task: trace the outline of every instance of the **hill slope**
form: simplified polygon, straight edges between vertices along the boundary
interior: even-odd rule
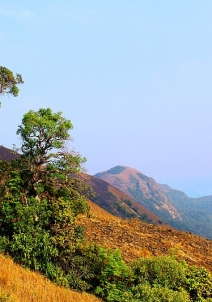
[[[14,159],[18,158],[20,155],[16,152],[14,152],[14,151],[7,148],[1,145],[0,146],[0,160],[11,161]]]
[[[143,221],[150,223],[156,224],[166,225],[160,218],[145,208],[123,192],[101,179],[89,175],[85,175],[84,178],[87,184],[92,187],[92,191],[94,192],[94,196],[90,197],[90,200],[109,212],[114,215],[123,218],[137,218]]]
[[[197,198],[189,198],[184,192],[173,189],[167,185],[158,184],[153,179],[134,169],[121,166],[117,166],[109,170],[96,174],[96,177],[103,179],[112,185],[118,188],[133,198],[139,203],[168,223],[171,226],[179,230],[188,231],[204,237],[212,239],[212,196],[208,196]]]
[[[208,196],[197,198],[189,198],[183,191],[175,190],[166,185],[161,185],[162,190],[167,194],[172,203],[182,214],[183,220],[189,230],[199,235],[212,239],[212,196]]]
[[[81,294],[55,285],[39,274],[34,272],[31,272],[14,263],[11,259],[7,258],[0,254],[0,301],[15,302],[39,302],[43,301],[48,302],[98,302],[102,301],[93,296],[85,293]]]
[[[141,205],[156,215],[160,217],[168,223],[175,227],[183,224],[182,214],[177,209],[171,202],[167,195],[161,188],[159,184],[153,179],[134,169],[122,166],[117,166],[109,170],[97,174],[94,176],[104,180],[110,184],[114,186],[120,190],[125,193],[136,201]]]
[[[137,219],[129,220],[125,220],[113,216],[102,209],[95,204],[89,201],[92,217],[88,219],[87,217],[82,215],[79,219],[78,224],[85,226],[86,236],[89,241],[104,245],[105,247],[112,248],[116,248],[120,249],[125,260],[129,262],[143,256],[149,256],[166,255],[173,252],[181,258],[186,260],[189,264],[194,264],[198,266],[203,266],[212,272],[212,242],[211,240],[196,236],[189,232],[183,232],[157,226],[150,224],[143,223]]]
[[[90,199],[114,215],[124,218],[138,218],[142,220],[150,223],[159,224],[167,224],[158,217],[148,210],[140,205],[132,199],[122,192],[102,180],[89,175],[84,175],[83,177],[86,182],[92,187],[95,195]],[[0,160],[10,161],[19,157],[21,154],[16,153],[9,149],[2,146],[0,146]]]

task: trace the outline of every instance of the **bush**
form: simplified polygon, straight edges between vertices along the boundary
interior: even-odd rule
[[[107,250],[101,247],[98,252],[98,258],[100,262],[100,266],[99,285],[95,288],[95,293],[102,297],[108,301],[120,301],[121,297],[123,293],[126,289],[130,279],[131,279],[131,272],[129,267],[125,263],[121,256],[121,252],[118,250],[112,251],[114,250]]]
[[[189,293],[192,300],[193,301],[205,301],[205,299],[206,299],[212,298],[212,277],[210,273],[204,268],[198,268],[195,266],[189,266],[187,270],[187,290]],[[207,301],[212,301],[212,299],[208,300]]]
[[[179,262],[172,257],[167,256],[167,257],[146,258],[140,259],[132,263],[132,267],[134,278],[134,285],[143,284],[148,284],[153,287],[166,287],[173,290],[179,290],[185,286],[186,282],[186,273],[187,265],[183,262]]]
[[[121,302],[173,302],[189,302],[190,300],[188,295],[185,291],[177,292],[165,287],[153,287],[153,289],[150,285],[146,284],[141,284],[131,288],[133,289],[129,292],[125,292],[123,295]]]

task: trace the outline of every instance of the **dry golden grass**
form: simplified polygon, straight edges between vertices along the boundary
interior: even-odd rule
[[[131,220],[125,220],[113,216],[91,202],[88,202],[90,206],[91,218],[88,218],[82,215],[79,219],[78,223],[85,226],[86,239],[87,238],[89,242],[100,244],[108,248],[116,248],[120,249],[126,262],[130,262],[141,257],[151,257],[165,255],[169,255],[173,252],[178,255],[181,259],[185,259],[189,264],[206,267],[210,271],[212,272],[212,240],[193,235],[192,233],[178,231],[171,228],[166,228],[150,224],[144,223],[136,219]]]
[[[14,263],[11,259],[7,258],[0,254],[0,301],[15,302],[99,302],[102,301],[93,296],[83,293],[81,294],[55,285],[48,280],[44,277],[37,273],[28,271],[24,269],[20,266]],[[8,293],[9,296],[7,300],[1,300],[1,296],[5,297]]]
[[[88,206],[89,204],[90,212],[90,213],[94,215],[94,216],[99,218],[103,218],[107,220],[110,220],[121,221],[122,219],[111,214],[102,208],[97,205],[93,202],[89,200],[87,200]],[[82,216],[84,216],[83,214]]]

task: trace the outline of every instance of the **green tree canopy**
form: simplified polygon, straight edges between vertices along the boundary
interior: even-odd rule
[[[66,277],[77,242],[82,239],[82,232],[80,227],[74,223],[78,214],[87,212],[86,193],[87,189],[80,178],[81,173],[81,164],[86,160],[77,153],[67,150],[66,145],[67,141],[71,138],[69,132],[73,127],[71,122],[62,117],[62,112],[54,113],[48,108],[35,111],[30,111],[24,115],[22,123],[18,128],[17,133],[21,136],[22,144],[21,148],[23,153],[19,159],[14,160],[10,163],[0,162],[0,172],[1,176],[0,189],[0,250],[8,252],[17,261],[28,267],[44,272],[46,275],[55,280],[61,276],[63,285],[67,283]]]
[[[0,95],[9,94],[7,95],[12,95],[15,97],[17,97],[19,93],[19,89],[18,86],[19,84],[23,84],[24,82],[22,78],[21,74],[18,74],[14,75],[12,71],[5,67],[1,66],[0,67]]]
[[[64,149],[66,144],[71,137],[68,131],[73,128],[71,121],[67,120],[62,116],[62,112],[55,113],[54,114],[50,108],[45,109],[41,107],[37,112],[32,110],[25,114],[22,120],[22,124],[18,126],[17,134],[19,134],[21,138],[22,142],[21,150],[22,150],[24,156],[30,158],[31,162],[38,166],[46,164],[52,161],[53,159],[58,158],[64,154]]]
[[[16,133],[20,135],[22,142],[21,151],[22,149],[22,159],[28,162],[30,169],[30,183],[29,185],[36,196],[41,184],[46,182],[47,176],[49,177],[48,181],[53,183],[59,187],[60,185],[69,187],[71,179],[70,175],[80,172],[81,168],[81,164],[86,160],[79,155],[79,154],[67,151],[67,147],[68,141],[72,139],[68,131],[73,128],[72,122],[62,117],[62,112],[53,113],[50,107],[46,109],[42,108],[37,111],[30,110],[29,112],[25,114],[22,120],[22,124],[20,124]],[[57,175],[57,177],[52,177],[53,175]]]

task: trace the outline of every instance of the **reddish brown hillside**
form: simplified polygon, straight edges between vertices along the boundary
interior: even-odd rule
[[[107,182],[113,186],[117,188],[132,198],[138,203],[156,215],[160,217],[168,223],[176,227],[183,228],[182,225],[183,222],[182,215],[171,202],[169,198],[166,193],[162,190],[161,186],[153,179],[145,175],[139,171],[132,168],[121,166],[117,166],[109,170],[98,173],[94,176],[99,178]]]
[[[14,151],[7,148],[3,146],[0,146],[0,160],[5,161],[12,161],[14,159],[18,158],[20,155],[16,152],[14,152]]]
[[[187,232],[182,232],[171,229],[163,228],[154,225],[143,223],[136,219],[130,221],[115,217],[106,212],[91,202],[89,202],[90,208],[91,208],[92,218],[81,216],[79,220],[80,224],[85,226],[86,234],[87,239],[91,242],[104,245],[105,247],[112,248],[117,248],[121,250],[124,258],[129,262],[140,257],[146,256],[167,255],[172,251],[190,264],[194,264],[198,266],[203,266],[212,271],[212,242],[211,240],[196,236]]]
[[[133,199],[118,189],[101,179],[88,175],[84,175],[84,179],[88,185],[92,187],[92,191],[94,192],[94,196],[89,198],[94,202],[102,208],[103,208],[112,214],[124,218],[139,218],[140,220],[155,224],[167,225],[162,221],[162,219],[157,216],[138,203]]]

